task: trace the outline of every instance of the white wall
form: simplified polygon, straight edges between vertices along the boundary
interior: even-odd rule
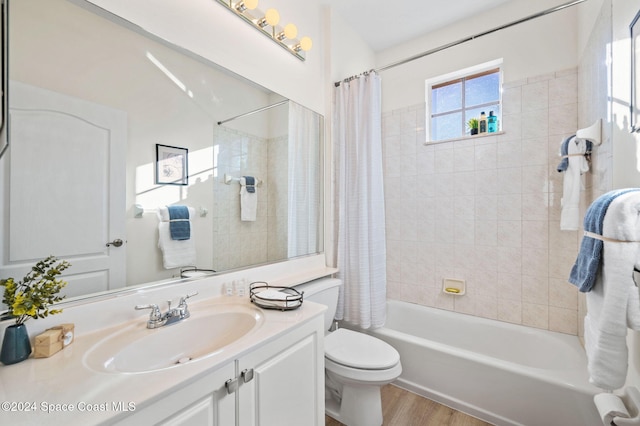
[[[579,56],[582,56],[587,45],[596,20],[597,20],[604,2],[606,0],[590,0],[581,4],[581,5],[578,11],[578,52]]]
[[[373,68],[375,61],[375,56],[372,50],[362,39],[344,20],[341,16],[330,10],[330,40],[331,54],[330,58],[331,64],[331,69],[330,73],[332,82],[337,82],[354,75],[356,75]]]
[[[383,86],[382,91],[383,111],[390,111],[409,105],[414,105],[424,102],[424,79],[433,77],[499,58],[504,58],[504,82],[508,83],[529,77],[575,67],[577,61],[576,42],[576,6],[541,18],[506,29],[382,72]],[[429,50],[496,27],[556,5],[558,1],[538,1],[534,2],[518,0],[496,10],[458,23],[391,49],[379,53],[376,57],[376,67],[381,67]]]
[[[324,81],[324,61],[322,9],[316,2],[304,2],[293,0],[271,0],[260,8],[274,7],[278,9],[283,23],[292,22],[298,26],[299,37],[307,35],[313,39],[313,47],[304,63],[291,55],[213,0],[191,0],[187,3],[171,0],[89,0],[94,4],[118,15],[165,39],[189,50],[317,112],[324,113],[325,101],[323,85],[318,83]]]
[[[640,186],[640,135],[629,133],[630,119],[629,107],[631,90],[630,59],[631,50],[629,25],[640,9],[640,0],[628,0],[622,1],[618,0],[613,3],[612,18],[612,43],[610,47],[612,58],[612,72],[610,106],[612,116],[611,128],[613,143],[613,188],[635,187]]]

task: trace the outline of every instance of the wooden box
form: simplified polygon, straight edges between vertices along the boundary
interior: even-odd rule
[[[74,339],[74,323],[66,323],[55,326],[47,330],[55,330],[57,329],[62,331],[62,335],[63,337],[62,341],[63,343],[63,347],[65,347],[72,343]]]
[[[63,333],[62,329],[49,329],[35,337],[34,358],[43,358],[48,357],[62,350],[63,346]]]

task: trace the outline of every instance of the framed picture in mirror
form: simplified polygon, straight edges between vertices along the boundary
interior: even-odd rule
[[[160,144],[156,144],[156,184],[184,185],[188,185],[188,149]]]

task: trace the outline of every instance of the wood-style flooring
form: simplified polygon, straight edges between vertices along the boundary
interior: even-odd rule
[[[490,424],[415,394],[392,385],[387,385],[382,388],[381,394],[383,413],[383,426],[490,426]],[[326,416],[325,426],[342,426],[340,422]]]

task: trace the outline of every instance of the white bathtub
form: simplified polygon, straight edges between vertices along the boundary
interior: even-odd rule
[[[400,354],[403,371],[396,384],[423,396],[497,425],[554,426],[588,426],[601,424],[592,399],[599,390],[588,383],[586,357],[577,337],[422,306],[409,303],[389,300],[388,313],[386,327],[368,332],[394,346]]]

